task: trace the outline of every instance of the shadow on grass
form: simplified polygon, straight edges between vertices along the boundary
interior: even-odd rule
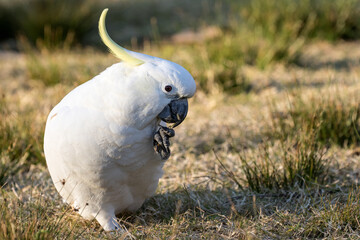
[[[340,194],[345,202],[347,197],[341,195],[342,189],[334,187],[332,188],[322,188],[314,187],[307,190],[303,188],[288,190],[280,190],[275,192],[257,193],[248,190],[238,191],[226,188],[213,191],[202,189],[193,191],[189,189],[183,189],[168,193],[156,195],[146,200],[142,207],[134,214],[127,213],[119,215],[120,221],[128,227],[139,224],[144,225],[173,224],[174,221],[180,221],[185,219],[191,221],[212,221],[216,220],[220,221],[253,220],[257,219],[260,215],[271,216],[282,211],[290,213],[298,214],[303,207],[311,205],[315,207],[322,203],[324,199],[334,198]]]
[[[162,194],[158,194],[146,200],[142,207],[134,214],[127,213],[117,216],[123,219],[125,218],[130,222],[135,222],[140,221],[142,224],[161,223],[169,224],[174,219],[182,215],[190,215],[194,216],[201,214],[208,217],[213,217],[217,215],[222,215],[229,216],[231,213],[231,205],[229,200],[231,199],[227,193],[227,189],[221,190],[221,189],[214,191],[204,189],[196,190],[192,190],[188,188],[184,188],[171,192]]]

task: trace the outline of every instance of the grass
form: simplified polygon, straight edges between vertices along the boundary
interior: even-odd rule
[[[273,118],[273,127],[277,131],[280,138],[286,138],[290,135],[294,136],[303,130],[306,134],[315,134],[316,142],[327,144],[336,144],[341,146],[360,145],[360,139],[359,135],[360,129],[360,110],[358,97],[356,95],[352,96],[342,97],[337,93],[319,98],[316,97],[305,100],[299,94],[295,93],[294,100],[290,103],[289,112],[280,115],[278,111],[274,111]],[[273,131],[269,133],[273,135]]]
[[[282,35],[290,37],[294,34],[296,38],[303,37],[307,39],[316,38],[320,38],[328,40],[347,39],[358,39],[359,37],[357,29],[360,27],[358,14],[360,10],[359,2],[355,0],[346,1],[340,0],[332,0],[328,1],[324,0],[314,1],[309,0],[301,1],[282,0],[278,1],[270,0],[272,1],[254,0],[244,7],[241,4],[237,9],[235,3],[235,9],[241,13],[239,14],[248,21],[252,27],[260,30],[269,38],[276,38]]]
[[[54,238],[85,239],[120,239],[125,237],[133,239],[254,239],[359,238],[359,209],[360,125],[359,98],[360,50],[358,42],[344,42],[339,39],[357,39],[359,8],[357,1],[334,0],[330,1],[271,1],[255,0],[239,3],[223,1],[203,1],[192,5],[186,0],[174,11],[174,4],[163,1],[130,1],[112,2],[109,18],[116,22],[108,27],[118,40],[114,26],[129,21],[136,30],[132,45],[145,53],[169,59],[183,65],[193,74],[198,86],[198,93],[190,102],[190,109],[187,119],[178,129],[172,143],[172,157],[166,162],[157,192],[135,214],[119,216],[119,220],[128,230],[126,234],[104,232],[96,221],[86,221],[61,200],[52,183],[46,168],[42,148],[43,134],[47,113],[74,87],[86,81],[118,60],[94,48],[84,48],[75,45],[81,42],[82,26],[75,24],[68,28],[60,28],[39,23],[39,32],[34,37],[18,38],[21,53],[1,52],[0,93],[0,239],[50,239]],[[198,20],[194,28],[198,34],[214,24],[215,34],[200,41],[174,43],[169,36],[181,30],[196,18],[206,19],[214,15],[213,22]],[[31,13],[28,30],[35,33],[35,22],[41,15]],[[161,5],[155,12],[159,15],[151,21],[151,10]],[[80,20],[90,12],[79,12],[76,18]],[[27,6],[28,2],[18,1],[13,6]],[[144,38],[155,38],[154,42],[141,43]],[[337,62],[346,64],[346,68],[337,67]],[[183,18],[188,19],[183,24],[176,24]],[[63,25],[70,19],[60,18]],[[297,65],[298,58],[303,60],[302,65]],[[76,4],[65,0],[64,4]],[[127,5],[131,11],[123,11]],[[134,8],[139,14],[131,14]],[[41,0],[33,0],[36,5]]]
[[[10,178],[21,171],[27,171],[31,164],[45,163],[42,147],[42,142],[43,130],[33,126],[35,125],[32,122],[36,113],[32,108],[24,111],[14,112],[9,110],[8,103],[4,94],[0,100],[1,111],[0,112],[1,121],[0,126],[0,155],[1,159],[0,166],[0,184],[1,186],[5,185]],[[18,118],[20,114],[22,117]]]
[[[328,169],[328,161],[324,158],[325,150],[318,146],[314,139],[300,141],[295,143],[295,147],[289,147],[281,146],[281,150],[277,152],[275,156],[270,155],[268,147],[265,147],[259,157],[253,159],[249,159],[244,156],[240,156],[241,159],[242,169],[245,175],[246,184],[252,191],[260,192],[269,190],[276,191],[276,190],[289,189],[296,187],[307,187],[313,184],[324,184],[325,178],[329,174]]]
[[[237,152],[238,156],[238,162],[231,165],[240,166],[238,170],[234,171],[224,164],[214,151],[215,157],[220,164],[230,181],[234,182],[240,190],[249,189],[257,193],[268,192],[273,192],[301,188],[307,189],[315,184],[326,184],[325,180],[329,177],[329,161],[325,157],[326,150],[319,142],[311,132],[309,136],[305,135],[295,139],[275,141],[266,138],[263,145],[259,145],[257,150]]]
[[[1,230],[0,237],[3,239],[17,239],[21,238],[26,239],[46,239],[60,237],[70,237],[71,235],[70,229],[65,225],[64,216],[69,211],[63,208],[58,209],[64,213],[60,216],[56,216],[57,220],[53,221],[57,224],[53,224],[49,219],[55,213],[50,209],[54,209],[55,206],[51,204],[51,202],[46,203],[45,201],[39,200],[35,202],[31,201],[25,202],[18,199],[12,194],[2,191],[0,209],[2,220],[0,228]],[[27,221],[31,217],[31,222]],[[10,207],[12,211],[8,211]]]
[[[49,49],[44,45],[38,44],[37,48],[33,47],[26,38],[20,38],[21,46],[22,50],[25,54],[26,71],[28,78],[40,82],[46,86],[52,86],[58,84],[60,84],[72,86],[83,83],[91,78],[103,70],[109,62],[109,60],[103,57],[95,64],[91,60],[83,58],[78,62],[74,58],[71,62],[67,62],[69,55],[81,54],[82,52],[86,53],[87,52],[80,49],[71,49],[70,44],[65,42],[55,48]],[[87,54],[99,55],[99,54],[90,49],[89,49]]]
[[[288,238],[294,236],[301,238],[330,236],[335,238],[360,235],[355,227],[357,217],[352,212],[358,207],[356,186],[358,182],[356,145],[328,144],[326,153],[321,142],[316,137],[310,138],[305,128],[296,135],[290,117],[295,108],[311,115],[313,98],[327,95],[329,90],[326,84],[321,87],[322,94],[310,85],[301,83],[300,97],[294,97],[289,109],[289,91],[294,88],[281,77],[277,81],[289,89],[268,95],[273,91],[266,82],[256,92],[252,91],[242,95],[225,95],[218,93],[206,95],[200,90],[190,105],[189,117],[179,129],[173,147],[173,157],[165,164],[165,175],[161,180],[157,194],[148,200],[136,214],[121,216],[120,220],[128,229],[130,237],[143,239],[162,238],[252,238]],[[62,203],[43,166],[43,156],[36,157],[28,146],[37,146],[41,149],[42,133],[47,113],[73,86],[63,82],[53,85],[47,85],[28,79],[25,58],[23,63],[4,65],[11,69],[22,68],[19,75],[12,71],[5,71],[7,81],[3,91],[7,93],[1,102],[2,132],[11,135],[2,135],[2,160],[9,170],[4,170],[6,184],[2,188],[0,206],[3,221],[1,226],[3,238],[53,238],[66,236],[70,238],[102,238],[115,239],[122,236],[103,232],[97,223],[86,221]],[[75,53],[65,52],[63,66],[74,59],[81,64],[102,68],[114,61],[111,56],[89,51]],[[359,86],[356,80],[345,83],[340,82],[336,84],[342,94],[341,102],[336,95],[330,95],[344,104],[326,104],[333,111],[338,108],[346,113],[350,102]],[[281,111],[286,124],[287,138],[280,138],[278,134],[283,124],[278,117]],[[228,172],[217,162],[213,152],[203,148],[213,148]],[[18,152],[14,156],[8,149],[9,143],[15,143]],[[301,117],[302,123],[313,127],[310,117]],[[338,73],[348,79],[347,74],[356,74],[358,67],[354,65],[351,73]],[[249,83],[260,77],[248,75]],[[2,61],[19,62],[19,57]],[[86,60],[95,55],[97,61],[91,60],[92,64]],[[79,84],[83,80],[74,79],[73,85]],[[259,71],[260,76],[266,77],[266,71]],[[276,109],[269,107],[269,102],[274,102]],[[224,133],[224,129],[231,131],[231,137]],[[295,75],[299,69],[289,68]],[[26,127],[30,118],[32,128]],[[344,118],[351,118],[350,114],[343,114]],[[324,74],[323,81],[327,81],[328,76]]]
[[[327,237],[328,234],[326,233],[329,228],[335,232],[347,231],[351,232],[360,227],[359,220],[359,215],[357,214],[359,211],[359,190],[357,189],[349,192],[346,201],[335,200],[334,203],[329,202],[329,200],[324,199],[323,205],[323,209],[316,213],[315,217],[309,222],[309,228],[306,233],[310,237]],[[318,226],[315,228],[310,226]]]

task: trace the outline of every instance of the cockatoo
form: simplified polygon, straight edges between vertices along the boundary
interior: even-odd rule
[[[174,127],[178,125],[185,119],[188,109],[187,99],[193,96],[196,90],[196,84],[190,73],[178,64],[159,58],[127,50],[118,45],[109,37],[105,25],[105,20],[108,9],[104,9],[99,20],[99,33],[104,43],[121,62],[113,65],[89,81],[77,87],[65,96],[52,110],[47,119],[44,138],[44,151],[49,172],[56,188],[64,200],[80,213],[86,219],[96,219],[105,231],[109,231],[123,228],[116,222],[116,215],[125,211],[134,211],[141,207],[145,199],[153,195],[157,187],[159,179],[163,173],[162,167],[170,155],[169,138],[174,136]],[[163,122],[168,123],[168,127],[164,126]]]

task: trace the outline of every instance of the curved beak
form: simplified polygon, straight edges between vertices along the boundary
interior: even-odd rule
[[[167,123],[172,123],[174,124],[168,126],[171,128],[174,128],[180,124],[181,124],[184,119],[186,118],[188,110],[188,102],[186,98],[180,98],[182,99],[173,100],[162,110],[158,116],[161,120]]]

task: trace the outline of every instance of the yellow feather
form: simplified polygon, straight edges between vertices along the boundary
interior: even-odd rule
[[[101,38],[104,43],[110,50],[115,56],[123,61],[135,66],[140,65],[144,63],[145,62],[132,56],[122,47],[120,46],[111,39],[107,32],[105,24],[106,15],[108,11],[107,7],[106,9],[104,9],[100,17],[99,22],[99,33]]]

